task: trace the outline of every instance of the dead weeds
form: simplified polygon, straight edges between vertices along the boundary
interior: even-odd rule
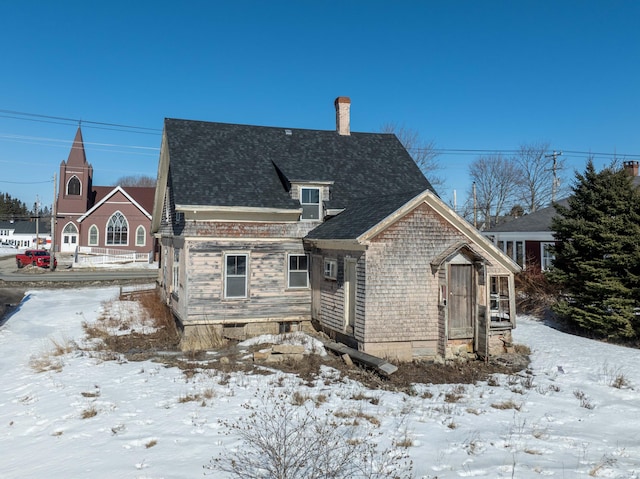
[[[229,340],[226,345],[211,351],[182,352],[179,348],[180,336],[171,312],[162,301],[157,291],[136,294],[132,299],[138,302],[147,317],[152,319],[153,328],[144,331],[134,329],[114,332],[113,317],[106,317],[91,325],[84,325],[85,331],[90,338],[100,340],[102,351],[113,352],[112,358],[121,355],[132,361],[153,360],[169,367],[179,367],[188,379],[205,369],[214,369],[224,376],[236,372],[243,372],[247,374],[273,374],[276,370],[298,375],[304,383],[310,385],[320,378],[322,366],[328,366],[340,372],[333,380],[342,381],[345,377],[357,381],[370,388],[401,391],[415,395],[414,384],[469,384],[488,380],[496,373],[512,374],[526,368],[529,362],[527,351],[521,351],[486,362],[480,361],[456,361],[443,364],[427,361],[416,361],[409,363],[396,363],[398,370],[390,376],[386,377],[366,368],[346,364],[340,356],[330,353],[325,356],[314,354],[306,355],[302,361],[292,359],[270,364],[255,363],[252,358],[251,350],[265,348],[264,344],[241,351],[235,342]]]

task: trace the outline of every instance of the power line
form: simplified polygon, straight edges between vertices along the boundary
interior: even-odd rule
[[[39,114],[9,110],[0,109],[0,113],[11,115],[20,115],[20,117],[0,115],[1,117],[26,120],[39,119],[44,122],[48,122],[48,120],[57,120],[58,124],[76,123],[80,125],[83,124],[96,125],[96,127],[114,127],[112,128],[102,128],[105,129],[122,128],[130,130],[136,130],[137,133],[153,134],[157,134],[161,133],[162,129],[135,126],[122,124],[102,122],[63,117],[54,116]],[[23,116],[32,118],[20,118]],[[126,130],[118,130],[122,132]]]
[[[471,155],[494,154],[516,154],[520,153],[520,150],[508,149],[467,149],[445,148],[426,148],[413,147],[407,148],[409,151],[422,152],[432,152],[439,155],[442,154],[447,155],[451,154],[456,155]],[[611,158],[640,158],[640,154],[633,154],[614,152],[600,152],[573,150],[562,149],[565,157],[567,153],[571,155],[580,155],[580,157],[589,156],[595,156]]]

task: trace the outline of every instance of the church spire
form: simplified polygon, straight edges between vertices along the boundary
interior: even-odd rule
[[[73,143],[67,162],[67,165],[80,166],[86,166],[86,158],[81,128],[80,124],[79,124]]]

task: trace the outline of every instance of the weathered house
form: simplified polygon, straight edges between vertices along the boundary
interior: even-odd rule
[[[153,254],[155,245],[150,230],[155,187],[93,186],[93,168],[86,158],[82,133],[79,126],[67,161],[62,161],[60,166],[59,191],[56,201],[55,251],[65,253],[73,253],[80,247],[108,249]]]
[[[511,258],[523,268],[532,268],[543,271],[547,270],[551,265],[554,259],[552,248],[555,244],[554,233],[551,228],[551,222],[556,213],[555,206],[549,206],[486,230],[482,234],[495,244],[498,248]],[[639,164],[637,160],[623,161],[623,167],[632,178],[633,184],[640,188]],[[567,199],[557,201],[561,205],[567,207],[568,203]]]
[[[336,131],[305,130],[165,119],[152,226],[162,248],[159,281],[164,295],[183,331],[184,347],[199,347],[217,336],[242,337],[314,327],[355,348],[376,355],[406,360],[416,357],[449,357],[456,354],[488,354],[489,343],[501,347],[515,325],[513,274],[518,267],[440,200],[394,134],[350,132],[349,98],[336,99]]]

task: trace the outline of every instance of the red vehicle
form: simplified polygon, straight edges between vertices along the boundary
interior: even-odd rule
[[[27,250],[23,253],[16,254],[16,263],[18,268],[21,268],[25,266],[30,265],[36,266],[44,268],[49,268],[50,264],[50,253],[45,250]],[[54,269],[57,265],[57,261],[58,260],[54,259]]]

